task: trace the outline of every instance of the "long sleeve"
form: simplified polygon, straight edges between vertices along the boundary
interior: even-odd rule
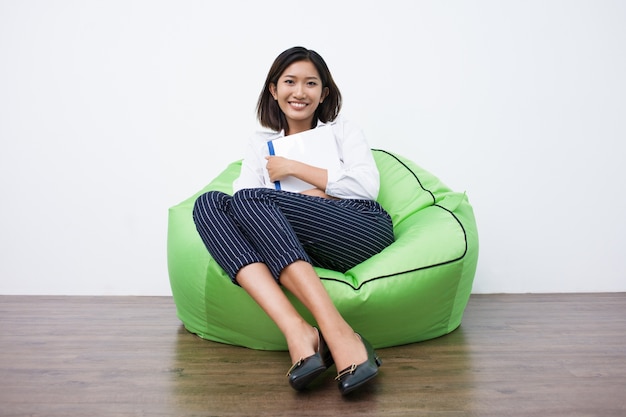
[[[325,192],[329,195],[340,198],[363,199],[375,200],[378,195],[380,183],[379,173],[370,148],[361,129],[347,121],[341,120],[333,125],[342,163],[340,170],[328,172],[328,182]]]
[[[233,192],[247,188],[256,188],[267,187],[265,176],[265,158],[267,152],[264,153],[267,141],[271,135],[260,133],[249,138],[243,158],[240,176],[233,182]]]

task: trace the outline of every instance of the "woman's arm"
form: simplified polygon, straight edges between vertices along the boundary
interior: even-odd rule
[[[297,178],[312,185],[319,191],[323,194],[328,182],[328,173],[326,169],[312,166],[305,163],[278,156],[266,156],[267,163],[266,167],[271,181],[279,181],[288,176],[292,176]]]
[[[340,198],[365,199],[375,200],[377,198],[380,184],[379,172],[370,147],[361,129],[346,121],[339,121],[333,125],[339,148],[342,165],[338,171],[328,171],[328,180],[325,193],[332,196]]]
[[[267,161],[266,168],[272,181],[281,180],[289,176],[293,176],[314,186],[314,189],[306,190],[304,194],[338,198],[366,199],[375,200],[378,194],[379,186],[379,173],[370,148],[361,130],[346,122],[340,120],[332,126],[342,165],[339,169],[329,170],[309,165],[298,161],[276,156],[265,157]]]

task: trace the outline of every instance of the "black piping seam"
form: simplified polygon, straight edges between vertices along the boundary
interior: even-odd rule
[[[364,281],[357,287],[347,282],[333,278],[327,277],[320,277],[321,280],[332,281],[347,285],[356,291],[360,290],[364,285],[381,279],[404,275],[414,272],[438,267],[457,262],[466,256],[468,249],[467,233],[462,223],[454,213],[448,209],[437,204],[433,193],[425,188],[415,172],[414,172],[403,162],[395,155],[387,151],[379,149],[372,149],[372,151],[384,153],[393,158],[410,172],[422,189],[430,194],[433,200],[432,206],[437,207],[449,213],[457,222],[463,231],[465,247],[462,255],[455,259],[431,265],[416,268],[400,272],[374,277]]]

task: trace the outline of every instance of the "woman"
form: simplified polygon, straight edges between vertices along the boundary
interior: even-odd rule
[[[228,274],[233,282],[246,290],[276,324],[285,336],[293,365],[288,373],[290,385],[300,391],[335,362],[338,371],[337,379],[341,394],[347,394],[376,376],[381,362],[370,344],[353,330],[339,313],[314,270],[314,265],[343,272],[376,254],[394,241],[391,218],[376,201],[379,185],[378,171],[370,149],[361,131],[338,116],[341,106],[341,95],[324,60],[316,52],[295,46],[280,54],[271,66],[257,105],[257,115],[261,125],[272,130],[252,137],[243,160],[240,177],[234,182],[234,196],[214,191],[201,195],[196,202],[193,214],[197,229],[211,255]],[[339,170],[313,166],[285,157],[269,155],[267,142],[323,127],[332,129],[340,162]],[[303,319],[287,298],[280,285],[294,294],[313,315],[319,328],[313,327]],[[312,185],[300,193],[276,190],[274,183],[288,177],[294,177]]]

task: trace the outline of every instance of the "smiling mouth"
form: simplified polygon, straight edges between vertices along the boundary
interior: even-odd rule
[[[297,109],[302,109],[306,107],[307,105],[306,103],[294,102],[292,102],[288,103],[293,107]]]

